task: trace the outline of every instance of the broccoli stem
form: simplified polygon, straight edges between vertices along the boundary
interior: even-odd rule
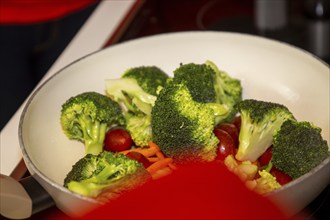
[[[98,121],[92,121],[90,117],[83,115],[79,118],[80,125],[81,124],[85,142],[85,150],[86,154],[92,154],[96,155],[103,151],[103,144],[107,130],[107,126],[108,127],[106,123],[102,123]]]
[[[267,170],[265,171],[270,172],[273,167],[272,161],[270,161],[268,165],[265,166],[264,170]]]

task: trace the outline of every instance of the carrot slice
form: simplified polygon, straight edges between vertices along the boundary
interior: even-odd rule
[[[151,174],[155,173],[156,171],[161,169],[165,167],[169,164],[173,162],[173,159],[171,158],[165,158],[163,159],[158,161],[154,163],[147,168],[147,171]]]
[[[168,167],[165,167],[161,169],[156,171],[155,173],[151,175],[152,179],[155,180],[168,175],[172,173],[173,171],[172,169]]]

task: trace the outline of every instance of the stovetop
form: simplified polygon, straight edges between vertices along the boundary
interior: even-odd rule
[[[200,30],[230,31],[235,32],[251,34],[281,41],[300,48],[306,50],[329,64],[330,62],[329,48],[330,10],[330,0],[222,0],[183,0],[153,1],[147,0],[139,13],[120,40],[125,41],[133,38],[162,33],[181,31]]]

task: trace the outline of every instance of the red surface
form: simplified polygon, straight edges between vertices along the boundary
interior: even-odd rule
[[[247,189],[237,176],[228,171],[222,164],[210,163],[192,165],[180,168],[170,175],[154,181],[150,181],[141,187],[131,192],[124,194],[118,199],[88,214],[80,219],[183,219],[264,219],[273,220],[287,219],[285,215],[271,202],[265,197],[259,195]],[[53,214],[47,216],[47,219],[59,219],[60,215]]]
[[[87,7],[87,6],[97,2],[97,0],[78,0],[80,1],[72,0],[11,0],[1,0],[0,7],[1,5],[0,19],[0,23],[5,24],[28,24],[56,19],[83,8]]]

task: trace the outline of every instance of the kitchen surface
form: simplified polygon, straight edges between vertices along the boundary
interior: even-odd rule
[[[147,0],[145,1],[138,1],[128,10],[124,11],[120,21],[111,33],[106,34],[100,47],[107,47],[134,39],[157,34],[183,31],[204,30],[237,32],[261,36],[272,39],[278,40],[303,49],[322,60],[329,65],[330,61],[329,43],[330,21],[330,14],[329,1],[307,0],[304,1],[300,0],[233,0]],[[330,219],[330,185],[303,211],[307,219],[313,220]],[[34,215],[29,219],[45,219],[49,216],[57,217],[60,219],[68,219],[68,217],[59,211],[55,206]],[[29,176],[28,171],[22,177]]]
[[[280,0],[273,1],[257,0],[192,0],[194,1],[184,0],[178,1],[172,0],[167,1],[147,1],[135,19],[133,20],[128,29],[121,38],[120,41],[124,41],[135,38],[161,33],[195,30],[210,30],[236,32],[257,35],[277,40],[291,44],[304,49],[314,54],[329,63],[329,19],[330,14],[329,10],[329,1],[305,0],[307,1],[293,0],[286,1]]]

